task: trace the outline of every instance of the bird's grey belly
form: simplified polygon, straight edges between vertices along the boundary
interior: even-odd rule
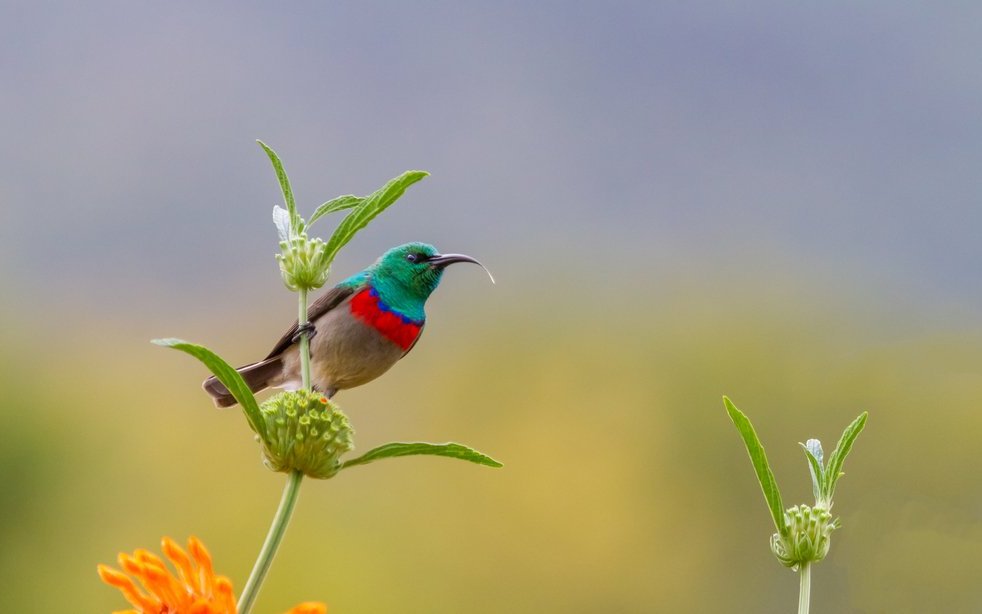
[[[380,376],[399,360],[405,354],[402,348],[353,316],[344,304],[338,309],[327,313],[315,322],[317,333],[311,341],[311,377],[313,385],[321,391],[346,389],[362,385]],[[281,387],[296,388],[300,386],[298,349],[294,344],[284,354],[284,376],[282,382],[277,384]]]

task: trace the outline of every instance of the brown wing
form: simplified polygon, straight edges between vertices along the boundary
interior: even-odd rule
[[[313,322],[322,315],[335,308],[354,293],[356,288],[352,286],[338,286],[333,288],[320,297],[308,307],[308,319]],[[293,344],[293,338],[298,330],[298,321],[294,321],[291,327],[280,339],[266,357],[268,359],[280,354]]]

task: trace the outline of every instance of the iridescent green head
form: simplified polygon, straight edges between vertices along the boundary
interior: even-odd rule
[[[451,264],[458,262],[471,262],[483,267],[475,258],[460,254],[440,254],[433,245],[414,241],[388,250],[372,267],[371,283],[376,289],[385,303],[410,317],[422,317],[422,305],[439,284],[445,268]]]

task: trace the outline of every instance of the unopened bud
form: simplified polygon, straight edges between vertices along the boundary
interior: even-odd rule
[[[312,290],[322,287],[327,280],[330,267],[326,260],[327,246],[325,242],[318,238],[308,238],[304,232],[299,236],[287,241],[280,241],[281,253],[276,255],[284,283],[291,291]]]
[[[839,526],[838,519],[833,520],[829,511],[821,507],[810,508],[807,504],[789,508],[785,513],[785,521],[789,529],[788,537],[783,537],[778,533],[772,535],[770,545],[772,551],[782,564],[788,567],[797,568],[800,564],[820,561],[825,558],[829,549],[831,532]]]

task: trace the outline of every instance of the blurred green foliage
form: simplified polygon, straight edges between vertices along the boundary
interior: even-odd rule
[[[417,458],[304,488],[293,524],[260,599],[259,611],[276,611],[302,599],[324,600],[334,612],[786,612],[798,589],[792,572],[773,564],[767,541],[771,524],[743,450],[719,401],[724,392],[751,408],[788,502],[809,499],[806,463],[797,442],[814,437],[833,442],[842,426],[866,408],[875,422],[852,455],[839,495],[849,501],[829,556],[812,576],[814,612],[972,612],[980,607],[978,552],[982,551],[982,466],[976,449],[982,427],[982,331],[963,325],[940,326],[921,313],[899,313],[857,294],[832,292],[789,277],[757,284],[719,279],[622,286],[623,279],[607,278],[611,290],[562,283],[504,283],[489,292],[482,280],[458,275],[431,306],[431,323],[413,354],[374,384],[338,395],[357,431],[360,452],[391,439],[465,440],[507,462],[501,471],[481,471],[439,459]],[[218,569],[242,587],[279,497],[283,477],[264,470],[249,429],[236,410],[216,411],[198,386],[206,371],[146,343],[149,337],[178,329],[243,362],[273,340],[293,312],[288,305],[241,301],[233,293],[190,307],[174,296],[132,319],[82,311],[53,352],[49,337],[31,337],[50,314],[7,311],[5,318],[26,325],[2,332],[0,351],[4,444],[0,449],[3,482],[0,563],[0,612],[109,611],[123,607],[118,593],[98,583],[94,566],[134,547],[156,548],[160,536],[199,535],[211,549]]]

